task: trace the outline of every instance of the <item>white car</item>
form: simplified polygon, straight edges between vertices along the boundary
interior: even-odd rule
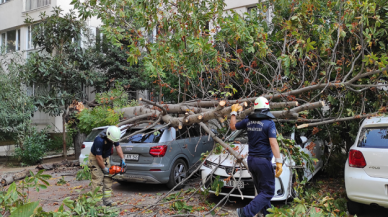
[[[362,212],[362,204],[363,204],[388,208],[388,117],[375,117],[364,120],[360,128],[354,144],[350,147],[348,160],[345,165],[345,184],[348,201],[348,212],[353,215]]]
[[[109,126],[101,126],[103,127],[99,127],[92,129],[91,133],[87,136],[85,140],[82,144],[81,149],[81,153],[79,157],[79,159],[80,165],[84,165],[88,163],[85,160],[88,156],[90,154],[91,148],[93,144],[94,140],[102,131],[106,130]],[[124,125],[119,127],[121,131],[121,137],[125,134],[130,125]]]
[[[236,180],[236,183],[233,179],[227,180],[232,175],[235,158],[227,152],[219,154],[213,154],[206,160],[201,168],[201,175],[202,183],[205,183],[203,191],[207,190],[211,193],[215,194],[216,192],[211,189],[212,182],[219,176],[219,181],[223,181],[224,185],[218,195],[227,195],[237,183],[240,188],[244,198],[248,198],[253,199],[255,196],[255,190],[253,180],[248,172],[245,168],[241,171],[238,165],[233,174]],[[304,176],[309,180],[322,168],[323,164],[322,158],[324,151],[324,145],[323,141],[317,140],[313,142],[312,138],[309,139],[305,136],[296,135],[293,132],[288,138],[295,139],[296,137],[296,142],[302,151],[318,159],[318,162],[314,165],[315,169],[313,173],[306,168],[304,168]],[[282,156],[284,160],[283,171],[280,177],[275,179],[275,195],[272,199],[272,201],[283,201],[296,196],[292,186],[294,174],[292,172],[291,166],[295,166],[294,161]],[[234,143],[234,149],[247,159],[248,154],[247,133],[245,130],[237,130],[230,135],[226,140]],[[230,196],[235,197],[241,197],[241,193],[236,188]],[[211,173],[219,162],[220,164],[213,174]],[[273,157],[272,162],[275,171],[276,165]],[[238,181],[241,172],[241,180],[239,183]]]

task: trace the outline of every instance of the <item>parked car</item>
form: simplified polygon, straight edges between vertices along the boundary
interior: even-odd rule
[[[244,168],[242,169],[238,166],[233,169],[235,158],[227,152],[219,154],[214,154],[209,157],[201,168],[201,175],[202,183],[205,183],[203,190],[209,190],[210,193],[217,193],[211,189],[212,182],[219,176],[219,180],[223,181],[224,185],[219,194],[222,195],[227,195],[238,182],[238,184],[244,197],[252,199],[255,197],[255,190],[253,180],[248,171]],[[304,171],[304,175],[309,181],[323,166],[324,142],[320,140],[315,140],[312,146],[313,139],[311,138],[311,134],[302,136],[297,133],[293,133],[287,137],[295,140],[298,147],[304,152],[311,156],[313,155],[319,161],[315,164],[314,172],[310,172],[305,166]],[[292,187],[294,176],[290,167],[295,165],[294,161],[283,156],[282,156],[284,160],[283,171],[280,177],[275,179],[275,195],[272,199],[272,201],[280,201],[297,196]],[[234,149],[247,159],[248,153],[248,139],[246,130],[236,130],[226,140],[234,145]],[[236,188],[230,196],[235,197],[241,197],[240,193]],[[236,181],[227,178],[233,173]],[[212,171],[219,162],[220,164],[211,176]],[[276,168],[275,160],[273,157],[272,162],[274,169]],[[237,181],[241,174],[241,182]]]
[[[345,182],[346,192],[348,199],[348,212],[353,215],[362,212],[362,204],[388,208],[388,125],[388,117],[372,117],[372,118],[364,120],[360,128],[354,144],[350,148],[348,158],[345,165]]]
[[[88,135],[82,144],[81,149],[81,153],[79,157],[79,159],[80,165],[84,165],[88,162],[85,162],[85,160],[88,156],[90,154],[91,148],[93,144],[94,140],[101,132],[106,131],[109,126],[101,126],[103,127],[99,127],[92,129],[91,133],[88,134]],[[121,131],[121,136],[123,136],[126,132],[126,130],[131,126],[129,125],[124,125],[120,127],[119,127]]]
[[[144,132],[134,135],[120,143],[126,160],[127,170],[125,174],[115,176],[114,179],[120,183],[131,182],[155,184],[166,184],[171,189],[186,177],[189,170],[194,165],[200,163],[201,153],[212,150],[214,143],[213,139],[202,130],[198,124],[189,127],[183,126],[183,128],[178,130],[172,127],[165,127],[158,125],[149,129]],[[148,124],[140,124],[142,125],[132,127],[128,129],[124,137],[148,126]],[[115,149],[111,159],[111,165],[119,165],[121,161]]]

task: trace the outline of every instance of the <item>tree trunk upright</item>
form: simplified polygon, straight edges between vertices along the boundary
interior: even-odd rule
[[[162,94],[163,96],[162,91],[162,87],[160,84],[159,95],[159,101],[157,102],[161,103],[162,101]]]
[[[67,158],[67,154],[66,141],[66,125],[65,127],[66,119],[65,121],[66,116],[66,112],[64,112],[62,117],[63,125],[63,155],[66,159]]]
[[[81,147],[83,142],[85,141],[86,135],[82,133],[78,132],[77,132],[76,136],[75,134],[73,141],[74,140],[75,159],[78,159],[81,153]]]
[[[184,83],[184,89],[183,98],[183,102],[186,102],[186,96],[188,88],[189,82],[187,78],[186,81]]]

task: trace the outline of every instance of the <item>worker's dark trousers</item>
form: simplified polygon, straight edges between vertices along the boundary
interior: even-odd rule
[[[248,205],[244,207],[244,212],[246,217],[252,217],[261,211],[264,216],[268,214],[267,209],[271,207],[270,201],[274,195],[275,187],[275,179],[274,170],[272,166],[271,159],[248,156],[248,164],[249,170],[255,178],[254,179],[254,183],[257,190],[258,194]]]

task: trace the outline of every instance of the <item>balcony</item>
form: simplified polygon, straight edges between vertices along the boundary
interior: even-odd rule
[[[48,6],[51,4],[51,0],[25,0],[25,2],[24,7],[25,5],[24,12],[26,12],[31,11]]]

